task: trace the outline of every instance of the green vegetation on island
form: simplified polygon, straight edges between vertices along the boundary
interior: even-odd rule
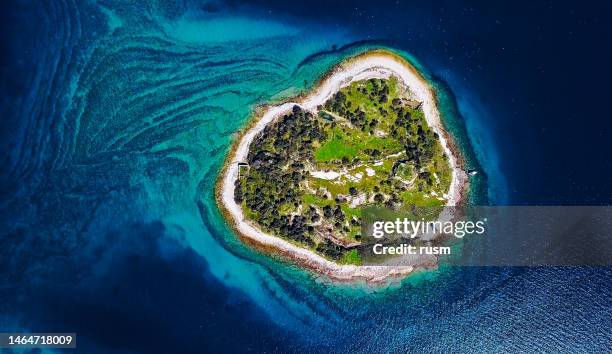
[[[297,105],[289,112],[266,126],[253,140],[239,177],[235,182],[235,201],[241,205],[247,217],[252,220],[263,230],[312,250],[339,263],[360,264],[361,208],[367,206],[384,206],[396,210],[410,205],[429,206],[441,206],[446,204],[445,196],[451,183],[451,168],[436,133],[429,128],[420,105],[394,76],[387,79],[372,79],[354,82],[334,95],[314,112],[305,111]]]

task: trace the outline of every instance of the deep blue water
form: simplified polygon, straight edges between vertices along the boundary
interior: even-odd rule
[[[612,160],[609,156],[611,88],[610,5],[603,2],[527,2],[500,4],[489,2],[355,2],[337,5],[287,2],[169,3],[23,1],[3,4],[0,80],[2,118],[0,125],[0,331],[77,331],[80,352],[220,352],[351,351],[604,352],[611,344],[612,272],[609,268],[449,268],[418,275],[393,288],[375,291],[358,286],[331,286],[286,263],[262,255],[241,244],[226,227],[213,201],[213,185],[234,133],[244,125],[255,105],[294,95],[312,85],[320,75],[343,58],[371,47],[386,46],[409,56],[426,71],[444,95],[447,118],[465,140],[465,153],[472,156],[486,178],[478,183],[473,201],[492,204],[607,205],[612,201]]]

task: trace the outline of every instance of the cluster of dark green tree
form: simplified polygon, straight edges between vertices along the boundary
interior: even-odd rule
[[[320,122],[313,117],[311,113],[303,110],[298,106],[294,106],[291,113],[285,115],[277,121],[266,126],[253,140],[249,150],[248,158],[249,169],[245,176],[235,182],[236,186],[234,197],[237,203],[243,203],[256,217],[256,221],[265,229],[275,234],[280,235],[311,246],[315,245],[310,235],[315,229],[309,224],[313,221],[302,215],[282,215],[284,210],[294,210],[298,208],[301,202],[303,194],[299,187],[299,183],[305,179],[307,173],[304,169],[304,161],[309,161],[313,159],[313,142],[326,140],[326,134]]]
[[[438,134],[434,132],[426,126],[425,118],[420,114],[411,114],[411,110],[400,104],[393,103],[391,108],[397,117],[391,130],[391,136],[402,138],[406,154],[406,162],[410,162],[414,164],[416,171],[419,171],[419,177],[426,181],[429,186],[433,183],[433,179],[430,173],[425,171],[420,172],[421,168],[432,161],[438,150]]]
[[[325,104],[324,108],[329,111],[336,113],[350,121],[352,125],[362,130],[371,132],[375,129],[379,122],[376,118],[368,119],[365,112],[359,107],[353,107],[352,103],[349,99],[348,101],[345,92],[339,91],[330,98]],[[367,89],[363,89],[367,92]],[[388,93],[388,86],[387,91]]]

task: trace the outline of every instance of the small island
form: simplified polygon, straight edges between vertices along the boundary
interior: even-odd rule
[[[435,259],[427,258],[412,265],[390,266],[363,265],[360,253],[361,239],[361,212],[363,207],[374,206],[396,209],[409,205],[430,206],[457,205],[466,186],[466,175],[460,167],[461,159],[448,133],[443,129],[431,86],[411,64],[391,52],[376,50],[351,58],[338,66],[308,95],[274,106],[265,108],[234,145],[222,172],[217,188],[217,199],[230,224],[239,235],[252,243],[290,258],[335,280],[362,280],[378,282],[412,273],[416,268],[435,266]]]

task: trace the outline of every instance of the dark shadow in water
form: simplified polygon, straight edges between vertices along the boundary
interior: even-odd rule
[[[281,341],[288,343],[286,333],[272,324],[263,312],[254,305],[244,293],[224,286],[209,273],[207,263],[191,249],[183,246],[180,240],[168,236],[162,223],[155,222],[148,224],[138,224],[115,233],[105,235],[95,243],[106,247],[89,247],[45,267],[54,269],[53,274],[70,271],[81,265],[90,271],[74,276],[67,274],[64,278],[55,276],[24,279],[10,290],[3,289],[3,316],[23,319],[19,326],[32,331],[52,331],[77,332],[78,351],[91,353],[97,350],[105,352],[124,351],[163,353],[180,353],[222,351],[228,352],[239,351],[245,348],[281,348]]]

